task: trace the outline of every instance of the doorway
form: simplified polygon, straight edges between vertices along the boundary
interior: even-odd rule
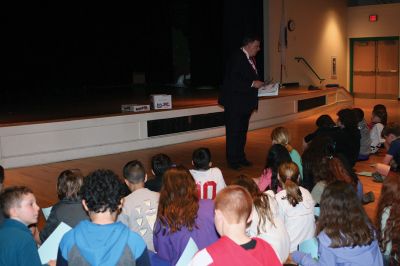
[[[395,99],[399,99],[399,37],[383,37],[381,38],[358,38],[350,39],[350,90],[355,97],[362,98]]]

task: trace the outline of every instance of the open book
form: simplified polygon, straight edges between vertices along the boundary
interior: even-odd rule
[[[280,83],[273,83],[271,84],[267,84],[258,89],[258,97],[269,96],[277,96],[279,92]]]

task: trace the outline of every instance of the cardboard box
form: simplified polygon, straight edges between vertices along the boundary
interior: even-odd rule
[[[155,94],[150,96],[151,104],[151,108],[155,110],[172,109],[172,99],[171,95],[163,94]]]
[[[121,105],[121,111],[124,112],[141,112],[150,111],[150,105],[146,105],[130,104],[123,104],[125,105]]]

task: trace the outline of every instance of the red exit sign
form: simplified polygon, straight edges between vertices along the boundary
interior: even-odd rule
[[[369,21],[372,22],[376,22],[378,19],[378,15],[374,14],[375,15],[369,15]]]

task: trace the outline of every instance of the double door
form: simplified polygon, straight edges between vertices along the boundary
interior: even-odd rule
[[[353,70],[352,74],[353,84],[353,92],[355,97],[372,98],[376,98],[397,99],[399,96],[399,40],[398,39],[366,40],[354,40],[352,43],[353,47]]]

